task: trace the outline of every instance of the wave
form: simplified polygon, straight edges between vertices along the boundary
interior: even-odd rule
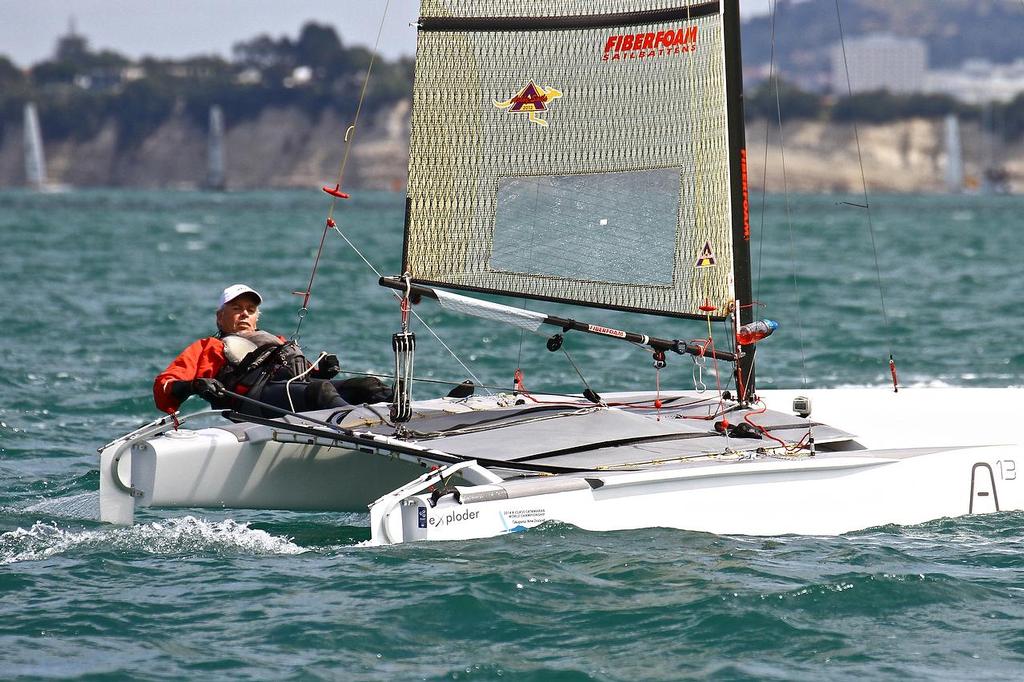
[[[98,492],[88,492],[54,499],[46,499],[26,507],[23,511],[27,513],[34,513],[67,518],[79,519],[98,520],[100,512]]]
[[[202,555],[246,555],[257,556],[302,554],[307,551],[286,537],[280,537],[232,520],[212,522],[191,516],[121,528],[106,528],[98,530],[66,530],[53,523],[37,522],[27,529],[20,528],[0,534],[0,565],[45,559],[56,556],[113,552],[161,556]]]

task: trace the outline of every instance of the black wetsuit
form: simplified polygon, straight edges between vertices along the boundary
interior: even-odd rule
[[[227,389],[281,409],[298,412],[344,407],[353,404],[381,402],[392,399],[392,390],[375,377],[359,377],[342,380],[330,380],[338,371],[336,365],[309,371],[311,365],[296,345],[269,334],[257,332],[260,336],[249,335],[242,337],[255,343],[263,342],[235,364],[228,360],[216,377]],[[210,401],[216,407],[230,407],[239,413],[270,417],[281,416],[278,412],[259,407],[228,396],[222,400]],[[301,374],[301,379],[292,379]]]
[[[289,385],[287,381],[268,381],[250,395],[253,399],[291,411],[299,412],[342,407],[354,404],[373,403],[390,401],[393,396],[392,390],[375,377],[358,377],[342,380],[295,380]],[[249,405],[247,409],[236,410],[242,413],[256,414],[257,407]],[[270,410],[263,410],[263,416],[280,416],[277,414],[265,414]],[[287,399],[290,393],[291,402]]]

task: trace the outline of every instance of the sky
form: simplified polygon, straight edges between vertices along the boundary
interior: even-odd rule
[[[70,21],[74,20],[77,33],[85,37],[93,51],[109,49],[135,59],[145,56],[176,58],[203,55],[230,57],[232,45],[265,34],[296,38],[302,25],[312,20],[334,26],[345,45],[373,46],[387,0],[0,0],[0,53],[24,68],[51,57],[58,37],[67,33]],[[390,0],[379,50],[387,58],[413,54],[415,49],[415,30],[409,25],[417,19],[419,0]],[[743,13],[765,12],[770,0],[740,0]]]

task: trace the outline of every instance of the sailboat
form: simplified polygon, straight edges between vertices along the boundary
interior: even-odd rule
[[[207,149],[207,173],[204,187],[210,190],[221,191],[226,190],[225,133],[223,110],[219,105],[211,105],[209,112],[209,127]]]
[[[54,181],[48,175],[43,138],[37,107],[34,102],[28,102],[24,105],[23,114],[23,134],[25,178],[27,187],[37,192],[48,193],[57,193],[66,191],[68,186]]]
[[[26,181],[29,187],[38,191],[45,189],[49,184],[47,173],[42,137],[37,110],[34,103],[30,102],[25,104],[23,114],[24,144],[24,161]]]
[[[965,179],[963,161],[963,154],[959,122],[959,118],[954,114],[948,114],[945,119],[945,140],[946,156],[945,177],[946,191],[951,194],[958,194],[963,192],[965,188]]]
[[[264,419],[228,414],[230,424],[191,430],[185,417],[164,417],[101,448],[101,518],[131,524],[138,506],[370,511],[371,543],[469,539],[519,532],[551,520],[602,531],[662,527],[730,534],[837,534],[884,524],[913,524],[948,516],[1024,509],[1024,485],[1017,476],[1022,444],[981,425],[1013,419],[1024,403],[1014,389],[898,390],[893,388],[757,391],[755,345],[775,324],[755,320],[752,292],[738,0],[530,0],[422,0],[418,37],[402,272],[380,280],[402,299],[402,319],[393,340],[397,389],[393,403]],[[631,391],[599,394],[590,388],[573,396],[528,391],[518,376],[514,390],[498,395],[413,399],[415,336],[410,310],[418,302],[544,335],[547,349],[558,352],[568,334],[589,334],[646,349],[645,367],[690,360],[732,367],[727,389],[665,390],[657,383]],[[699,338],[662,338],[601,323],[603,309],[673,318],[698,328]],[[547,302],[576,306],[580,315],[570,318],[484,300],[479,294],[514,296],[542,308]]]

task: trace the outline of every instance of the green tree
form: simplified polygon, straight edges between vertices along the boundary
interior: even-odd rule
[[[839,99],[832,108],[831,117],[834,121],[845,122],[869,122],[873,123],[888,122],[900,117],[900,104],[897,97],[885,90],[861,93]]]
[[[54,55],[54,61],[59,62],[64,62],[77,65],[84,65],[90,54],[87,39],[74,33],[58,38],[58,40]]]
[[[61,84],[68,85],[72,84],[76,75],[79,73],[79,69],[72,62],[62,61],[44,61],[33,66],[30,71],[32,81],[39,86],[57,85]]]
[[[16,120],[23,108],[24,104],[28,99],[30,84],[23,71],[8,58],[0,56],[0,139],[3,135],[5,122]]]
[[[343,49],[339,37],[332,27],[311,22],[306,24],[302,27],[298,41],[295,45],[294,52],[295,61],[299,64],[322,69],[330,69],[343,61]]]
[[[821,95],[805,92],[795,85],[782,81],[765,80],[752,91],[746,94],[744,100],[745,112],[748,118],[763,118],[769,120],[778,120],[780,110],[783,121],[798,119],[818,119],[823,113],[823,99]]]
[[[968,118],[977,118],[977,110],[962,104],[949,95],[899,95],[883,90],[853,95],[839,99],[832,109],[831,118],[836,121],[888,122],[895,120],[911,118],[940,118],[952,113]]]
[[[4,93],[8,88],[23,87],[27,84],[27,79],[23,71],[7,57],[0,56],[0,93]]]
[[[1016,96],[1013,100],[999,107],[1002,120],[1004,125],[1005,135],[1007,139],[1016,139],[1024,136],[1024,92]]]
[[[128,84],[123,91],[112,103],[112,111],[119,125],[119,143],[123,148],[138,145],[146,136],[160,126],[172,114],[175,98],[174,93],[149,80],[138,80]]]

